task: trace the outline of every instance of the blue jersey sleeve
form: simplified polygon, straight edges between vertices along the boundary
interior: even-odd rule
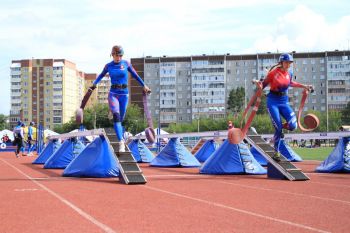
[[[28,127],[28,136],[32,137],[33,135],[33,131],[32,127]]]
[[[128,63],[128,70],[134,79],[136,79],[140,85],[144,87],[145,85],[142,79],[141,78],[134,69],[130,63]]]
[[[93,81],[93,84],[96,85],[101,81],[103,77],[107,74],[108,70],[108,65],[106,64],[104,68],[97,78]]]

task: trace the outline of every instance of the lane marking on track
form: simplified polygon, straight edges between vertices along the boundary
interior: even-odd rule
[[[165,193],[170,195],[187,199],[207,204],[213,206],[222,208],[241,213],[256,217],[273,221],[280,223],[285,224],[304,229],[317,232],[326,233],[331,233],[328,231],[326,231],[308,226],[276,218],[263,215],[249,211],[241,209],[236,208],[222,204],[201,199],[189,196],[182,194],[169,191],[153,187],[152,187],[148,185],[146,186],[141,186],[141,187],[155,191]]]
[[[341,173],[343,174],[337,173],[314,173],[310,172],[308,173],[304,173],[310,175],[311,175],[328,177],[343,178],[347,178],[349,174],[350,173]]]
[[[165,174],[161,175],[146,175],[147,178],[160,177],[200,177],[198,178],[203,177],[210,177],[214,178],[214,176],[210,175],[206,175],[196,174],[198,175],[194,174],[193,175],[185,174],[180,174],[182,175],[176,174]]]
[[[29,188],[23,188],[21,189],[15,189],[13,190],[19,192],[32,191],[37,191],[41,189]]]
[[[311,183],[321,184],[324,185],[333,186],[337,187],[350,188],[350,185],[335,184],[321,182],[317,182],[313,181]]]
[[[304,197],[311,198],[319,199],[329,201],[339,202],[343,204],[347,204],[350,205],[350,201],[341,200],[337,199],[321,197],[312,195],[308,195],[304,194],[291,192],[279,190],[267,188],[263,188],[254,186],[245,185],[222,181],[216,181],[217,183],[221,183],[226,184],[233,185],[246,188],[259,190],[277,192],[292,195],[300,196]]]
[[[89,221],[97,226],[105,232],[112,233],[117,233],[113,229],[106,225],[100,222],[96,219],[84,211],[55,192],[44,185],[40,183],[22,171],[18,168],[6,161],[2,159],[0,159],[1,161],[5,163],[11,167],[19,173],[26,177],[41,188],[46,191],[53,196],[72,209],[80,215]]]

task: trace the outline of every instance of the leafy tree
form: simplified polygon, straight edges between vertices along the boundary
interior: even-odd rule
[[[243,109],[244,105],[245,91],[243,87],[239,87],[235,89],[232,89],[229,94],[228,103],[228,111],[229,109],[231,113],[237,113],[241,111]]]
[[[0,130],[3,130],[8,128],[9,127],[6,121],[7,121],[8,117],[2,114],[0,114]]]
[[[328,131],[338,131],[342,124],[343,126],[341,116],[342,118],[342,113],[338,111],[330,111],[328,114]]]
[[[102,128],[108,128],[113,126],[112,122],[113,121],[108,118],[109,114],[109,109],[108,104],[96,104],[90,108],[86,109],[84,112],[84,125],[87,129]]]
[[[103,128],[108,128],[113,127],[113,120],[107,104],[98,104],[84,110],[84,117],[83,124],[86,129]],[[141,110],[138,106],[134,104],[129,104],[127,111],[126,116],[123,122],[125,129],[133,134],[143,131],[146,127],[146,123],[141,112]],[[75,117],[72,117],[70,121],[60,126],[56,126],[54,129],[55,132],[60,133],[66,133],[78,128],[80,127],[75,121]]]
[[[341,120],[342,125],[350,125],[350,102],[348,102],[346,108],[344,108],[341,112]]]
[[[267,114],[267,108],[266,99],[267,99],[265,94],[263,93],[261,97],[261,102],[259,106],[258,110],[256,114],[259,115]]]
[[[145,120],[142,112],[138,105],[134,104],[130,104],[128,107],[125,119],[124,118],[123,124],[126,130],[127,131],[133,134],[136,134],[143,131],[146,127],[146,120]]]
[[[258,133],[261,134],[274,133],[274,128],[271,122],[270,116],[267,114],[261,114],[255,116],[253,121],[251,125],[251,126],[255,128]]]

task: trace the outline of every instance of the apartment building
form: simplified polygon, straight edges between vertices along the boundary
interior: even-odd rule
[[[158,57],[132,58],[131,63],[145,82],[152,90],[152,94],[150,98],[150,107],[153,118],[160,119],[161,125],[166,125],[172,122],[189,122],[201,116],[216,118],[224,118],[227,113],[227,101],[230,91],[238,87],[244,87],[247,100],[252,96],[255,90],[251,80],[264,78],[269,68],[277,62],[280,55],[279,53],[232,55],[228,54],[222,55],[210,55],[179,57]],[[305,84],[312,84],[315,88],[315,92],[310,94],[303,111],[313,110],[326,113],[331,110],[342,110],[350,100],[350,51],[328,51],[323,52],[298,53],[293,51],[294,61],[292,68],[293,72],[293,80]],[[302,89],[290,88],[289,94],[291,106],[297,111],[301,102]],[[142,108],[141,90],[138,85],[134,85],[131,79],[131,90],[130,101],[137,104]]]
[[[11,64],[11,96],[10,125],[15,125],[18,120],[22,120],[26,123],[33,121],[42,124],[45,128],[49,128],[53,129],[55,125],[60,125],[69,121],[74,115],[76,110],[80,105],[85,89],[84,81],[86,74],[77,70],[76,64],[65,59],[29,59],[25,60],[14,60]]]

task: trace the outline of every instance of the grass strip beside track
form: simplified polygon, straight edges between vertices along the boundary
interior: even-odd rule
[[[317,160],[322,161],[329,156],[329,154],[333,151],[334,147],[326,147],[308,148],[296,147],[292,147],[293,150],[305,160]]]

